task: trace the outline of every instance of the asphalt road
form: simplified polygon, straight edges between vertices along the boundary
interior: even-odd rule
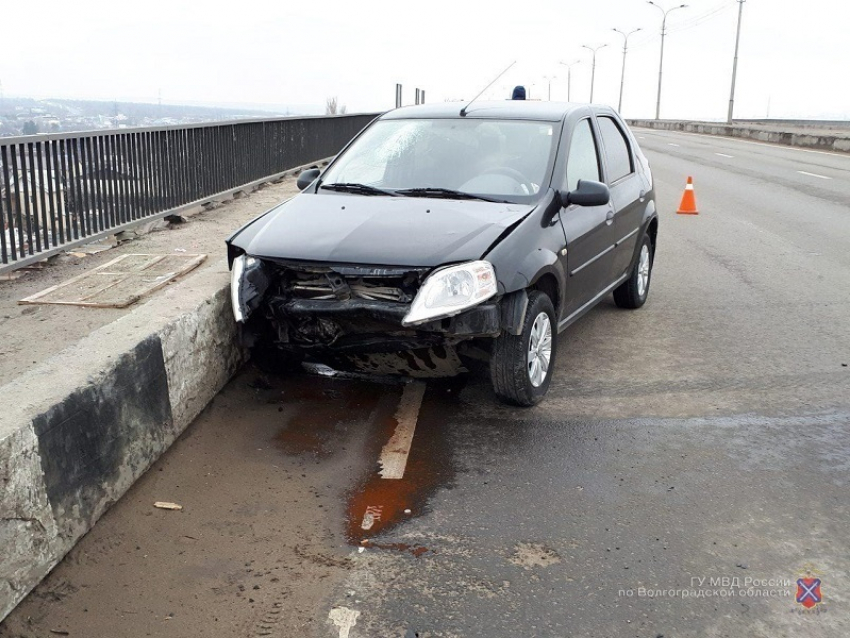
[[[420,398],[415,387],[306,376],[265,378],[250,367],[237,377],[164,458],[114,508],[1,628],[0,636],[48,636],[51,629],[85,637],[116,636],[527,637],[844,637],[850,634],[850,320],[850,157],[686,134],[637,130],[655,173],[661,219],[658,252],[648,305],[632,313],[605,302],[560,337],[560,359],[548,400],[532,410],[513,409],[497,404],[485,379],[474,379],[458,393],[431,383]],[[395,431],[392,449],[405,446],[397,421],[414,433],[402,480],[381,478],[379,464]],[[795,602],[798,577],[819,577],[823,602],[810,612]],[[674,215],[688,175],[694,176],[699,216]],[[153,500],[176,500],[187,508],[179,513],[151,509]]]

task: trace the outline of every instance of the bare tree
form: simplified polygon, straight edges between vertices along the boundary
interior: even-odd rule
[[[346,105],[339,104],[338,98],[335,96],[326,98],[326,109],[325,111],[326,115],[330,115],[345,114],[347,109]]]

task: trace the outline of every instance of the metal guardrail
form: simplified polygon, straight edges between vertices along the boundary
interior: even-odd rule
[[[0,138],[0,273],[20,267],[78,245],[209,200],[240,187],[270,179],[289,170],[335,154],[377,114],[338,116],[279,118],[151,128]]]

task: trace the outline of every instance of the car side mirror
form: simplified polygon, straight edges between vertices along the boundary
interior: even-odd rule
[[[568,192],[564,191],[560,191],[562,205],[566,207],[572,204],[583,206],[599,206],[606,205],[610,200],[610,191],[607,185],[600,182],[589,180],[579,180],[576,189]]]
[[[297,188],[302,191],[305,189],[317,179],[321,173],[321,169],[317,168],[311,168],[300,173],[297,180]]]

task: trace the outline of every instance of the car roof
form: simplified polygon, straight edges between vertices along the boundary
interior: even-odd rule
[[[502,101],[475,101],[466,109],[466,117],[471,118],[536,120],[553,122],[562,120],[574,111],[581,110],[587,111],[589,107],[594,105],[560,102],[517,100],[506,100]],[[460,118],[460,112],[467,102],[447,102],[397,108],[384,114],[380,119]]]

